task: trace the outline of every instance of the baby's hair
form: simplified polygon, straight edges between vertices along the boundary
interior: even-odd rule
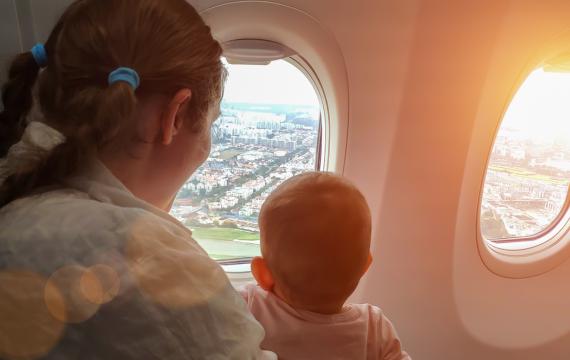
[[[343,302],[354,290],[368,263],[371,231],[371,222],[369,209],[363,194],[345,178],[330,173],[310,172],[289,179],[279,186],[267,199],[262,207],[259,220],[261,235],[262,254],[275,281],[293,302],[311,307],[323,303]]]
[[[77,0],[69,6],[52,31],[45,45],[48,65],[41,71],[31,52],[26,52],[16,57],[9,69],[9,78],[2,91],[4,109],[0,114],[0,157],[4,156],[12,145],[19,141],[26,126],[26,118],[33,104],[33,89],[37,81],[39,102],[47,124],[63,133],[67,140],[46,154],[41,162],[8,177],[0,188],[0,207],[43,186],[53,185],[78,171],[82,165],[104,147],[131,139],[135,121],[133,114],[138,99],[148,94],[161,93],[172,96],[180,88],[190,88],[193,93],[188,109],[189,126],[197,130],[206,125],[207,112],[211,106],[221,99],[226,72],[221,61],[222,49],[195,9],[184,0]],[[137,90],[123,80],[108,85],[108,75],[122,65],[136,70],[142,81]]]

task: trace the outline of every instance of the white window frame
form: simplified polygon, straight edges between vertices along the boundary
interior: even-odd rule
[[[570,257],[570,187],[564,204],[559,214],[548,227],[537,234],[525,237],[501,239],[498,242],[520,242],[529,241],[533,242],[532,246],[521,249],[506,249],[496,245],[497,240],[488,239],[482,234],[481,221],[481,209],[487,172],[495,142],[506,112],[517,92],[526,80],[532,71],[550,64],[559,57],[568,54],[567,49],[570,39],[570,32],[563,37],[547,45],[534,56],[521,71],[519,78],[505,99],[502,111],[496,122],[492,140],[489,147],[485,153],[486,157],[484,163],[483,174],[479,187],[477,207],[476,235],[479,254],[487,269],[496,275],[508,278],[526,278],[540,275],[555,268]],[[473,140],[481,135],[474,133]]]
[[[330,32],[322,27],[318,20],[305,12],[286,5],[262,1],[244,1],[216,5],[202,10],[201,14],[210,27],[215,38],[222,43],[229,43],[236,40],[259,40],[273,42],[281,45],[292,52],[284,51],[284,58],[301,70],[312,83],[319,98],[321,107],[320,156],[315,163],[320,164],[320,170],[335,172],[341,175],[344,171],[349,122],[349,103],[348,78],[344,58],[338,44]],[[252,280],[248,265],[249,259],[233,259],[220,263],[229,274],[232,281]]]
[[[313,83],[321,101],[324,115],[322,121],[324,126],[323,139],[323,154],[321,169],[341,174],[344,172],[349,123],[349,98],[348,77],[344,58],[338,44],[330,31],[323,28],[319,21],[307,13],[293,7],[281,4],[263,1],[239,1],[212,6],[201,11],[202,16],[210,27],[215,38],[224,44],[241,39],[259,40],[277,43],[290,50],[291,54],[284,52],[293,64],[298,63],[299,67]]]

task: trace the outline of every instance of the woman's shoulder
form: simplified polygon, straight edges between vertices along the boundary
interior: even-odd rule
[[[119,274],[129,274],[143,291],[156,302],[173,308],[189,301],[199,303],[212,296],[229,284],[224,272],[191,237],[191,232],[180,225],[143,208],[119,206],[95,200],[80,191],[64,189],[39,194],[18,200],[0,210],[0,268],[25,269],[48,276],[64,267],[75,266],[88,268],[98,264],[104,264],[115,268]]]
[[[139,208],[120,207],[109,203],[95,201],[81,192],[62,190],[19,200],[0,210],[0,277],[14,279],[10,288],[0,285],[0,294],[7,294],[18,301],[44,301],[43,281],[48,280],[68,307],[65,314],[77,315],[83,321],[81,327],[68,327],[54,353],[63,354],[74,349],[68,344],[81,340],[85,330],[99,335],[85,346],[95,353],[105,354],[105,358],[142,358],[152,352],[158,356],[182,358],[190,353],[201,359],[216,353],[227,358],[252,358],[263,336],[263,330],[247,310],[243,301],[235,291],[221,267],[206,254],[191,237],[191,233],[167,217]],[[30,274],[37,278],[41,288],[34,295],[18,284],[19,278]],[[95,295],[95,304],[89,296]]]
[[[86,193],[71,189],[57,189],[17,200],[0,209],[0,262],[11,264],[33,265],[44,267],[46,272],[67,263],[90,263],[93,253],[113,252],[125,255],[129,251],[134,252],[138,243],[147,242],[147,247],[154,246],[157,252],[171,247],[184,248],[185,256],[202,255],[203,251],[193,240],[189,231],[145,209],[134,207],[124,207],[92,199]]]
[[[134,209],[121,208],[114,205],[93,200],[85,193],[72,189],[57,189],[36,194],[18,199],[0,209],[0,238],[19,239],[28,236],[76,237],[85,233],[107,231],[116,232],[125,219],[133,216]]]

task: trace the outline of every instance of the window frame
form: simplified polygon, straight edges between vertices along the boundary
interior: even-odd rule
[[[239,1],[206,6],[200,10],[200,14],[211,29],[213,37],[223,44],[240,39],[253,39],[271,41],[291,49],[302,61],[304,70],[312,74],[308,78],[318,83],[321,103],[324,114],[321,120],[322,127],[321,170],[344,174],[347,150],[349,125],[351,120],[349,108],[350,98],[347,69],[344,55],[336,38],[318,19],[306,12],[284,4],[262,1]],[[242,278],[251,280],[251,273],[246,274],[229,274],[230,281],[240,283]]]
[[[531,53],[528,60],[520,69],[517,79],[501,102],[503,103],[496,119],[492,134],[492,139],[481,154],[486,157],[481,163],[481,177],[478,183],[477,195],[475,219],[475,230],[476,246],[483,265],[492,273],[501,277],[515,279],[522,279],[541,275],[554,269],[570,258],[570,193],[567,193],[566,201],[561,211],[549,227],[541,232],[529,237],[536,238],[534,246],[522,249],[508,249],[495,245],[482,234],[481,221],[481,209],[485,183],[493,149],[505,115],[513,99],[522,85],[533,71],[539,68],[550,65],[560,56],[567,53],[570,40],[570,31]],[[485,106],[480,111],[481,115],[492,109]],[[492,104],[489,97],[484,97],[483,104]],[[520,242],[522,238],[513,238],[514,242]],[[541,237],[545,241],[536,241]],[[479,122],[487,120],[480,118]]]
[[[483,242],[494,251],[506,255],[526,255],[535,253],[535,251],[540,251],[551,242],[560,240],[565,234],[563,230],[570,224],[570,184],[569,184],[564,203],[559,212],[549,225],[537,233],[532,235],[517,237],[510,237],[495,239],[489,239],[483,235],[481,223],[481,212],[486,182],[489,169],[494,148],[506,114],[514,98],[524,83],[528,78],[532,72],[548,64],[548,61],[543,60],[527,68],[514,86],[501,113],[498,123],[494,131],[493,140],[487,154],[487,158],[485,162],[485,168],[479,195],[477,221],[477,234],[478,240]],[[529,243],[530,246],[519,249],[510,249],[500,244],[513,244],[515,243]],[[560,235],[561,230],[563,232],[561,237]]]

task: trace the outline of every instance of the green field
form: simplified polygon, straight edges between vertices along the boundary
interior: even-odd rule
[[[259,233],[237,229],[213,227],[207,228],[196,227],[192,229],[194,239],[204,248],[213,259],[218,260],[258,256],[260,252],[258,240],[259,240]]]
[[[500,165],[490,165],[489,169],[496,172],[502,172],[516,177],[528,179],[556,185],[564,185],[568,182],[563,179],[554,178],[550,176],[546,175],[538,174],[523,168],[517,167],[511,167]]]

